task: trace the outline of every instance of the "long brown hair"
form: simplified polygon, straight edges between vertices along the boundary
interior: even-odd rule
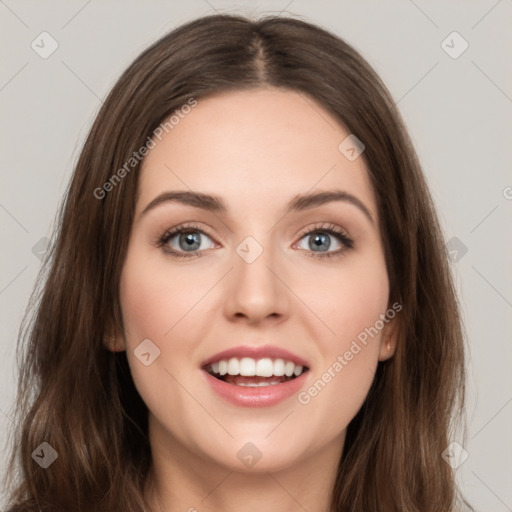
[[[401,303],[398,347],[393,359],[379,364],[372,388],[361,410],[350,424],[332,495],[332,510],[345,512],[398,511],[452,511],[457,494],[452,470],[440,455],[450,442],[452,419],[462,411],[464,385],[463,338],[458,306],[438,221],[419,163],[393,99],[375,72],[350,45],[319,27],[295,19],[274,17],[253,21],[236,16],[221,15],[201,18],[179,27],[145,50],[122,75],[102,106],[86,140],[59,215],[54,242],[20,332],[18,351],[21,361],[16,421],[20,428],[13,434],[9,484],[11,505],[20,505],[16,510],[135,511],[147,510],[146,496],[151,460],[147,432],[147,409],[133,385],[125,353],[112,353],[104,348],[105,334],[123,328],[118,288],[131,227],[138,183],[140,162],[106,193],[96,193],[147,141],[161,121],[190,100],[221,92],[259,87],[276,87],[297,91],[321,104],[365,145],[364,157],[376,197],[390,285],[390,303]],[[33,461],[32,452],[44,441],[57,451],[59,457],[46,471]]]

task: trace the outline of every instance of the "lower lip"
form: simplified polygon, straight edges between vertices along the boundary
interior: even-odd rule
[[[301,388],[304,384],[307,377],[308,371],[303,372],[300,376],[288,381],[278,384],[259,387],[248,387],[229,384],[212,376],[207,371],[202,370],[206,377],[207,381],[215,392],[223,399],[237,406],[248,407],[265,407],[274,405],[298,393]]]

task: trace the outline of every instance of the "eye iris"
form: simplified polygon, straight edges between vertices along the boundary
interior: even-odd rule
[[[180,234],[179,241],[180,248],[186,251],[195,250],[200,247],[200,233],[192,233]]]
[[[331,244],[329,235],[324,233],[319,233],[311,236],[309,243],[310,249],[314,250],[323,251],[327,251]]]

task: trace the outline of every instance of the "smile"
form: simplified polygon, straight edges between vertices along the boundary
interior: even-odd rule
[[[222,359],[207,366],[206,370],[209,374],[218,379],[229,384],[248,387],[261,387],[277,385],[299,377],[303,372],[308,370],[304,366],[279,358],[274,359],[268,358],[263,358],[257,359],[249,357],[238,358],[233,357],[229,359]]]

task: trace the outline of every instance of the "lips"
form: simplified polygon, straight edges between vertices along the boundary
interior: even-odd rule
[[[241,346],[217,353],[206,360],[202,363],[202,369],[210,386],[222,398],[233,404],[240,406],[259,407],[273,405],[289,397],[300,389],[306,380],[309,366],[306,360],[284,349],[274,346],[253,347]]]
[[[212,376],[205,371],[201,371],[209,388],[223,401],[238,407],[269,407],[285,401],[298,394],[306,385],[310,372],[306,372],[295,378],[279,384],[270,385],[263,387],[246,387],[227,383]]]

